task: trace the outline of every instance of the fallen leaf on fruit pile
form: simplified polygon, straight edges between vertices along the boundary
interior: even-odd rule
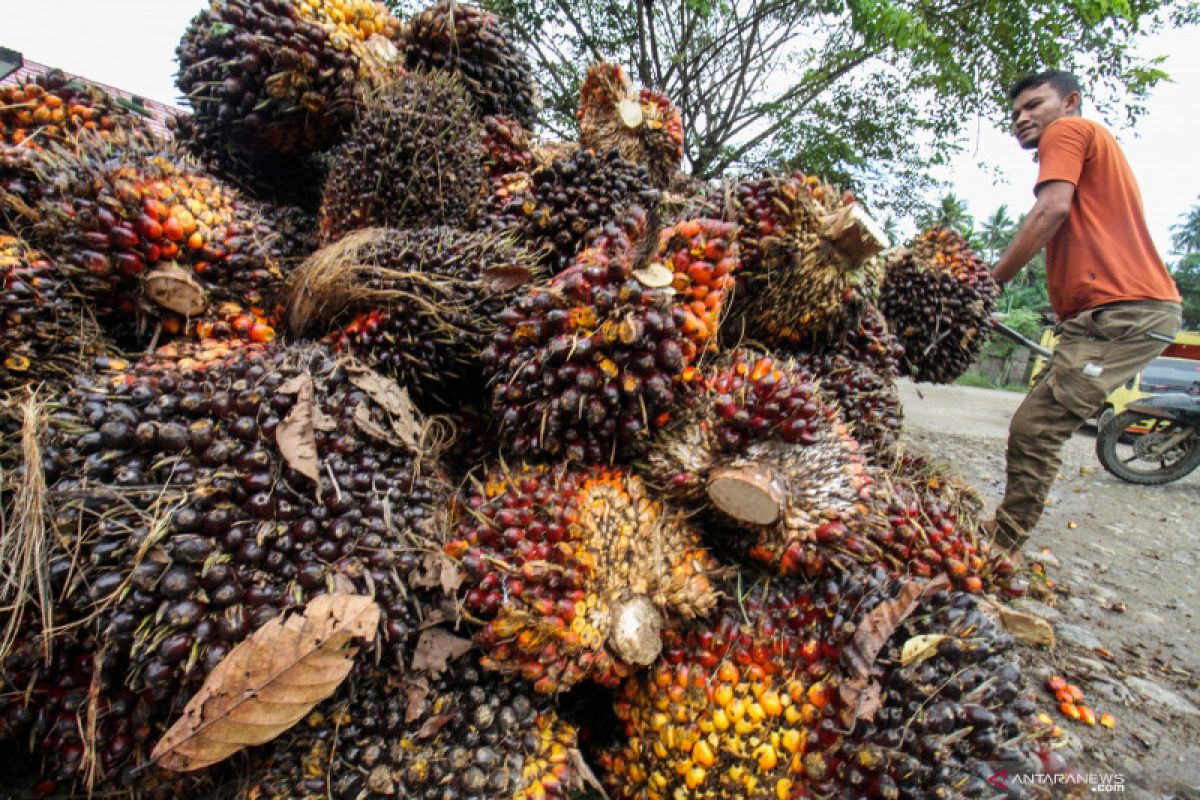
[[[470,640],[457,637],[439,628],[429,628],[422,633],[415,647],[411,665],[413,671],[427,670],[435,675],[445,670],[449,662],[458,658],[470,650],[473,644]]]
[[[940,634],[931,634],[911,637],[903,646],[900,659],[902,666],[908,666],[913,663],[921,663],[936,654],[938,643],[950,637]]]
[[[1016,638],[1031,644],[1054,646],[1056,639],[1053,627],[1041,617],[984,599],[980,601],[983,610],[999,620],[1005,629]]]
[[[380,608],[370,597],[348,594],[327,594],[311,600],[301,613],[273,619],[232,650],[209,675],[174,725],[163,735],[151,754],[159,767],[175,771],[191,771],[215,764],[246,746],[266,743],[293,726],[319,702],[332,694],[350,672],[358,648],[347,646],[353,638],[372,638],[378,626]]]

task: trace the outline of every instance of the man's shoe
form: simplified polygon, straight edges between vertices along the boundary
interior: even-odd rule
[[[1024,558],[1022,551],[1023,540],[1017,540],[993,518],[980,523],[980,530],[984,537],[990,541],[995,549],[1004,552],[1015,570],[1022,565]]]

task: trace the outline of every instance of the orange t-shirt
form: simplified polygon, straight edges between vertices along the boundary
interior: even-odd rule
[[[1139,188],[1120,147],[1109,131],[1096,122],[1079,117],[1063,117],[1048,125],[1040,141],[1038,188],[1048,181],[1068,181],[1076,187],[1069,214],[1047,246],[1048,290],[1053,309],[1060,320],[1065,320],[1085,310],[1117,301],[1140,300],[1180,301],[1180,295],[1154,245],[1146,224]]]

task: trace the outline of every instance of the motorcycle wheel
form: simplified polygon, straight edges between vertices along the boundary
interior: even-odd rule
[[[1172,420],[1156,419],[1150,432],[1129,436],[1126,429],[1145,419],[1145,415],[1127,411],[1112,417],[1098,434],[1096,440],[1096,455],[1103,467],[1117,477],[1128,482],[1143,485],[1164,484],[1184,477],[1200,466],[1200,432],[1193,431],[1191,436],[1163,457],[1150,456],[1146,451],[1148,445],[1156,439],[1179,432],[1181,424]]]

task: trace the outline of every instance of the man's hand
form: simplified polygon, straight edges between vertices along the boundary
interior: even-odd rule
[[[992,275],[999,283],[1005,283],[1012,279],[1050,240],[1069,214],[1076,186],[1066,181],[1048,181],[1037,188],[1037,200],[1024,220],[1013,241],[992,270]]]

